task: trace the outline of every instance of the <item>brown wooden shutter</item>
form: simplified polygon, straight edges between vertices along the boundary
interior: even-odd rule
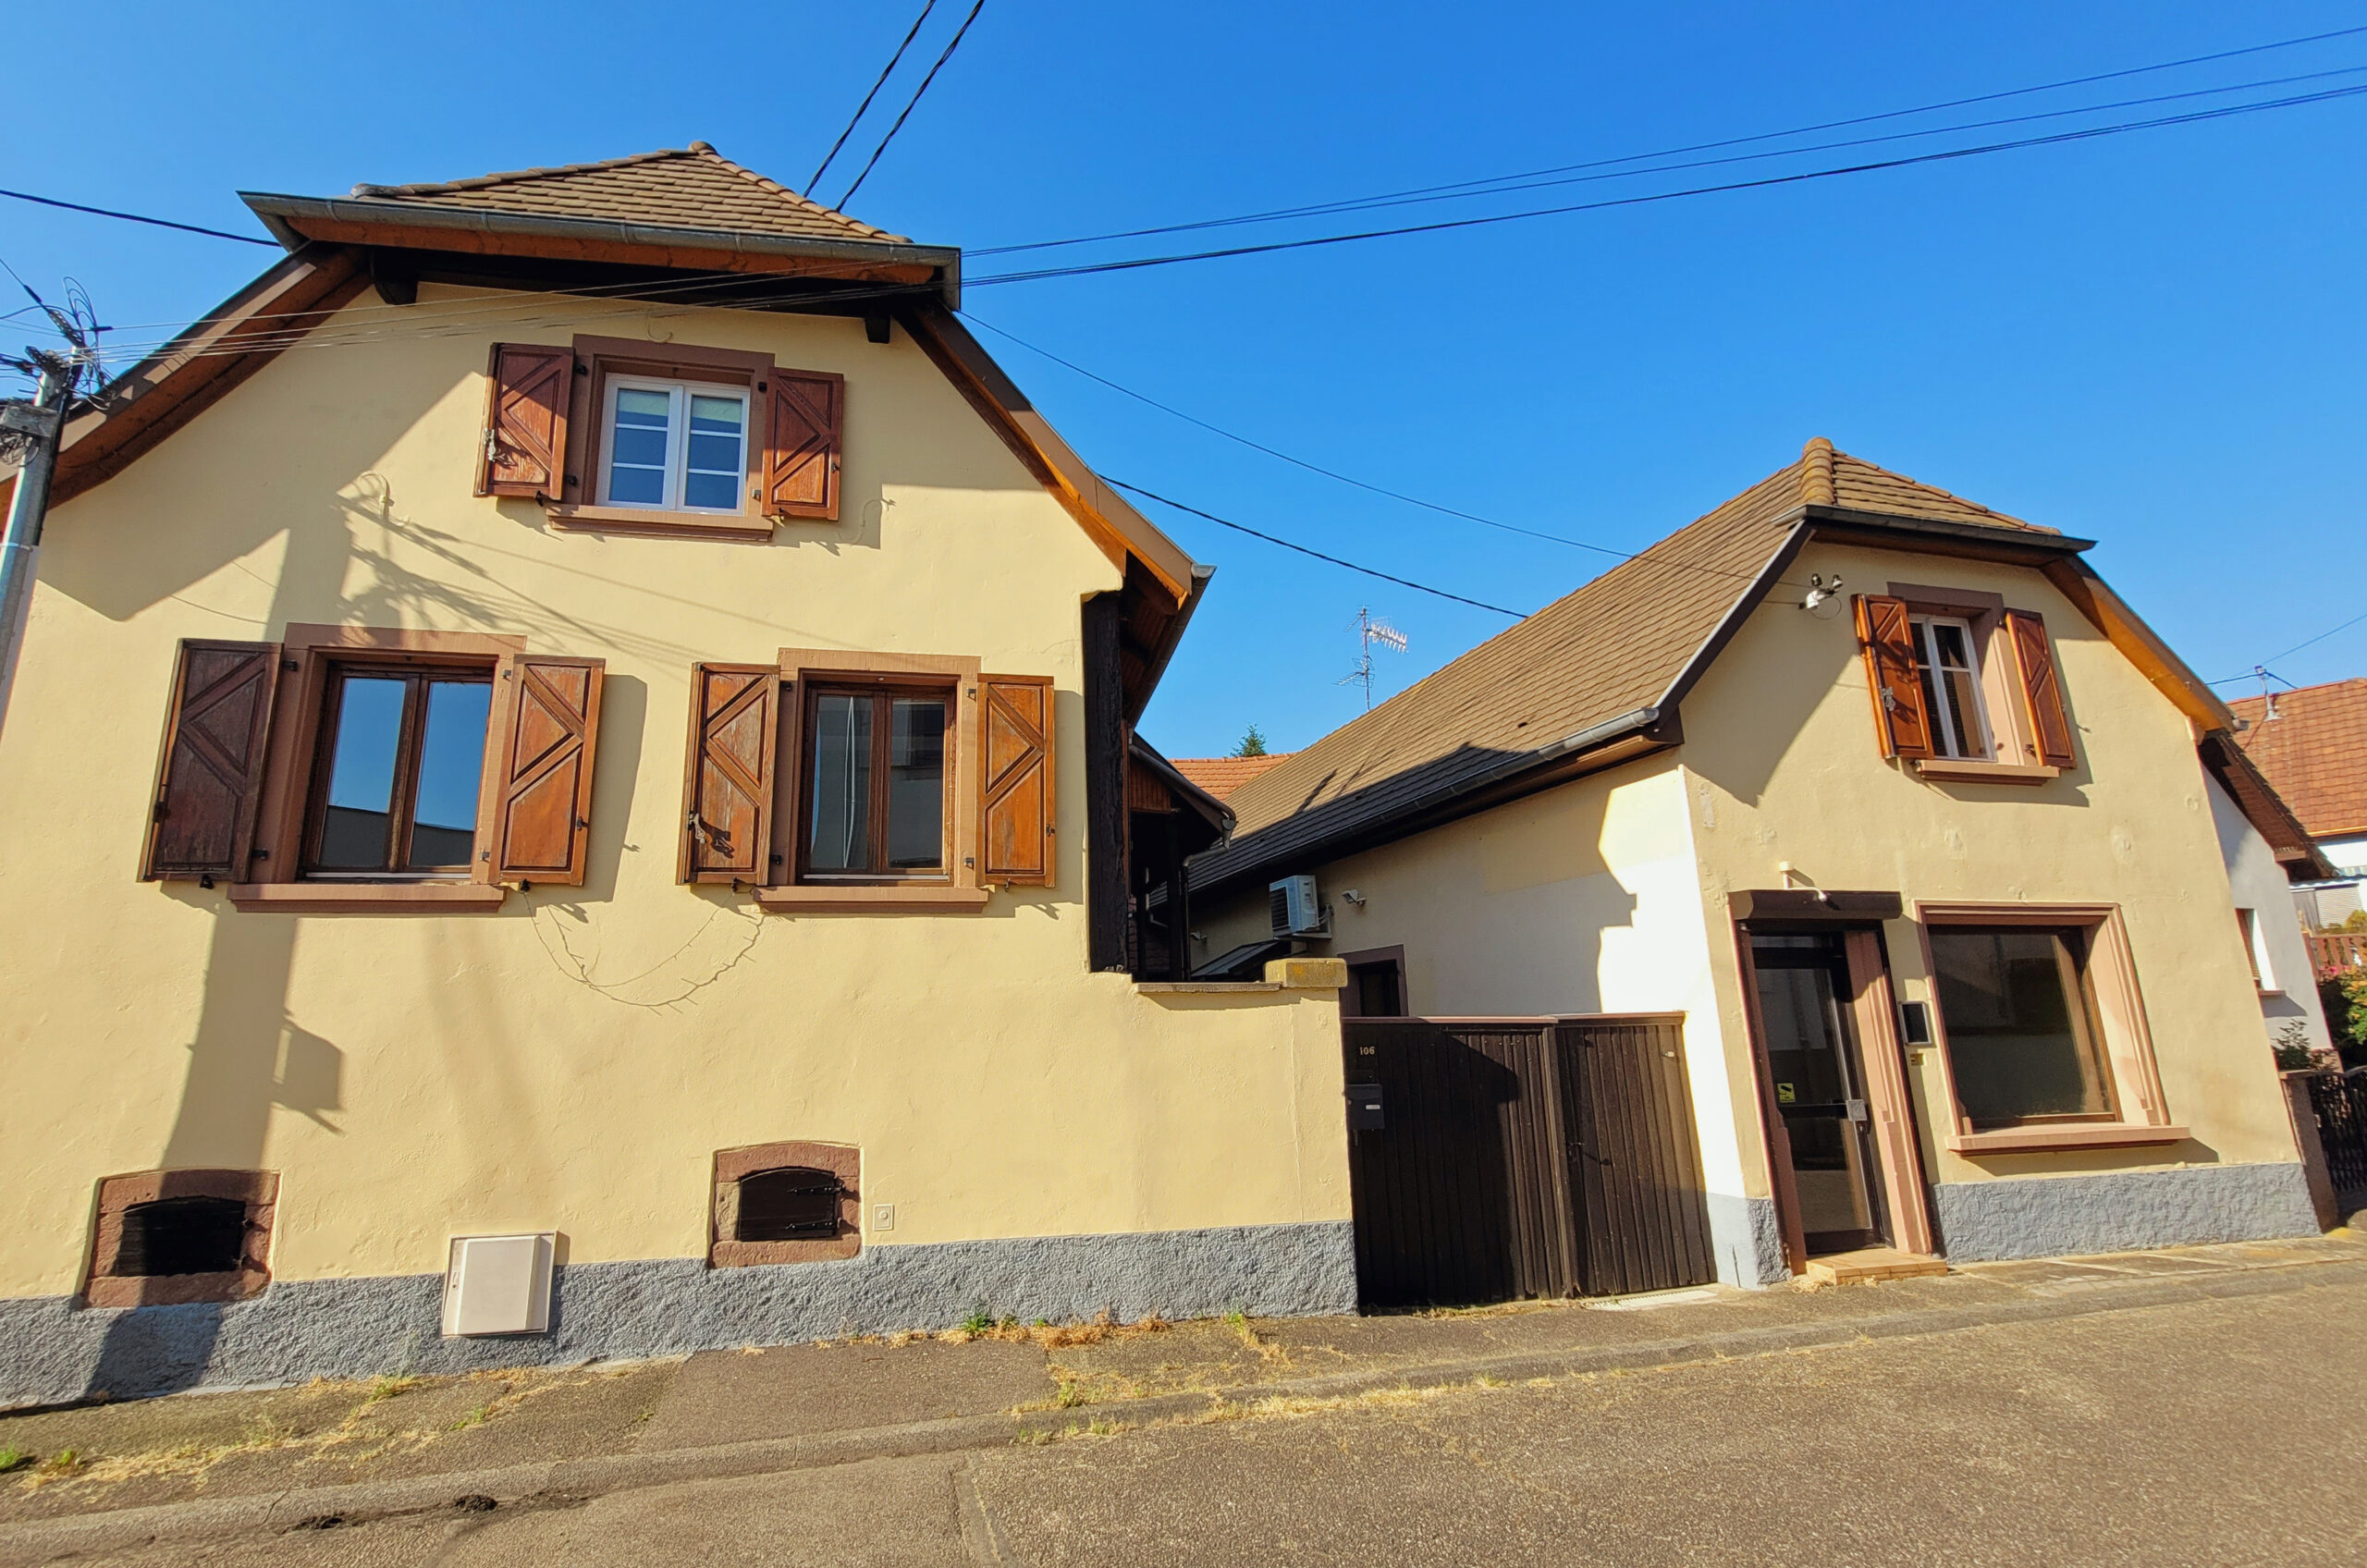
[[[488,411],[478,469],[477,495],[558,498],[562,493],[574,359],[571,348],[560,346],[495,344],[491,354]]]
[[[2075,766],[2072,732],[2063,699],[2059,679],[2042,617],[2034,613],[2008,609],[2005,617],[2019,670],[2031,733],[2042,764],[2066,768]]]
[[[836,374],[776,368],[769,374],[768,410],[762,492],[763,510],[771,517],[835,521],[839,514],[839,484],[845,396],[843,377]]]
[[[1906,603],[1896,598],[1860,594],[1855,600],[1857,629],[1873,698],[1878,734],[1884,757],[1928,758],[1935,755],[1930,719],[1916,666],[1912,630]]]
[[[767,881],[781,671],[777,665],[699,664],[693,669],[684,825],[678,859],[678,879],[687,882]]]
[[[1050,678],[987,675],[981,678],[980,727],[981,790],[980,881],[1051,887],[1054,874],[1054,692]]]
[[[268,732],[282,650],[278,643],[186,641],[179,645],[141,876],[143,880],[189,879],[208,876],[244,881],[262,781]]]
[[[504,669],[505,712],[490,880],[581,885],[584,881],[597,725],[605,667],[602,660],[520,655]]]

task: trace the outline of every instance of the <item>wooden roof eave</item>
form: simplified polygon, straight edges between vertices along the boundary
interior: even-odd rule
[[[1129,557],[1139,561],[1182,608],[1192,598],[1194,564],[1190,557],[1083,462],[951,312],[929,303],[903,311],[900,317],[915,340],[1033,474],[1071,512],[1112,564],[1123,570]]]
[[[261,369],[368,286],[360,252],[338,247],[309,246],[282,259],[220,305],[117,377],[69,418],[63,435],[52,495],[53,505],[63,504],[114,476]],[[0,501],[14,491],[13,474],[0,487]]]
[[[2267,844],[2291,881],[2331,880],[2340,874],[2230,730],[2219,729],[2207,732],[2197,745],[2201,763]]]
[[[949,308],[959,308],[961,253],[957,248],[918,245],[903,241],[847,239],[526,214],[370,198],[315,198],[241,191],[241,197],[273,235],[292,249],[312,241],[461,253],[638,264],[682,270],[823,277],[911,287],[932,284]]]

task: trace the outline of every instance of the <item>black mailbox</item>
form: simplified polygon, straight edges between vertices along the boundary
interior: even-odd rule
[[[1377,1131],[1385,1129],[1382,1087],[1377,1083],[1356,1083],[1348,1084],[1346,1090],[1349,1105],[1349,1126],[1351,1131]]]
[[[1903,1043],[1911,1047],[1928,1047],[1933,1043],[1930,1011],[1927,1002],[1908,1001],[1901,1004]]]

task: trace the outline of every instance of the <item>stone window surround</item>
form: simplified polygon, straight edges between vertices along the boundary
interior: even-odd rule
[[[1932,992],[1933,1047],[1939,1053],[1945,1120],[1933,1129],[1943,1148],[1966,1156],[2128,1145],[2176,1144],[2190,1138],[2190,1130],[2169,1120],[2133,959],[2119,905],[2107,903],[2000,903],[1917,900],[1914,913],[1926,982]],[[2120,1111],[2116,1120],[1971,1130],[1956,1099],[1944,1011],[1937,1003],[1937,972],[1928,937],[1934,925],[2081,927],[2089,933],[2087,976],[2103,1030],[2106,1060]]]
[[[188,1169],[134,1172],[100,1180],[82,1298],[92,1308],[233,1302],[258,1295],[270,1282],[269,1265],[278,1181],[276,1172],[222,1169]],[[247,1235],[242,1268],[233,1271],[188,1275],[118,1277],[112,1275],[121,1243],[125,1211],[137,1205],[179,1196],[238,1199],[246,1205]]]
[[[716,1153],[711,1193],[709,1265],[715,1268],[852,1258],[861,1251],[862,1210],[859,1145],[809,1141],[788,1141],[727,1149]],[[742,1242],[730,1239],[737,1220],[738,1183],[745,1176],[791,1166],[831,1171],[840,1182],[839,1233],[829,1240]]]

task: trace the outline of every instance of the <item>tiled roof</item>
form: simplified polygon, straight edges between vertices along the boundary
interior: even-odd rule
[[[1834,506],[1896,516],[2027,530],[2028,524],[1837,451],[1820,437],[1808,443],[1801,457],[1699,519],[1467,653],[1415,686],[1242,785],[1226,797],[1238,821],[1232,840],[1195,862],[1195,880],[1206,885],[1408,809],[1417,801],[1453,793],[1568,737],[1657,704],[1781,547],[1802,505]]]
[[[2367,679],[2356,678],[2275,694],[2275,717],[2269,717],[2262,697],[2234,698],[2226,705],[2249,726],[2237,733],[2238,741],[2312,836],[2321,839],[2367,835]]]
[[[808,239],[905,243],[905,239],[831,210],[724,157],[704,141],[693,141],[687,149],[656,151],[607,161],[495,174],[444,183],[354,187],[356,197],[435,206],[710,230],[731,230]]]
[[[1241,786],[1287,759],[1293,753],[1283,753],[1252,756],[1171,759],[1171,765],[1196,784],[1221,801]]]

